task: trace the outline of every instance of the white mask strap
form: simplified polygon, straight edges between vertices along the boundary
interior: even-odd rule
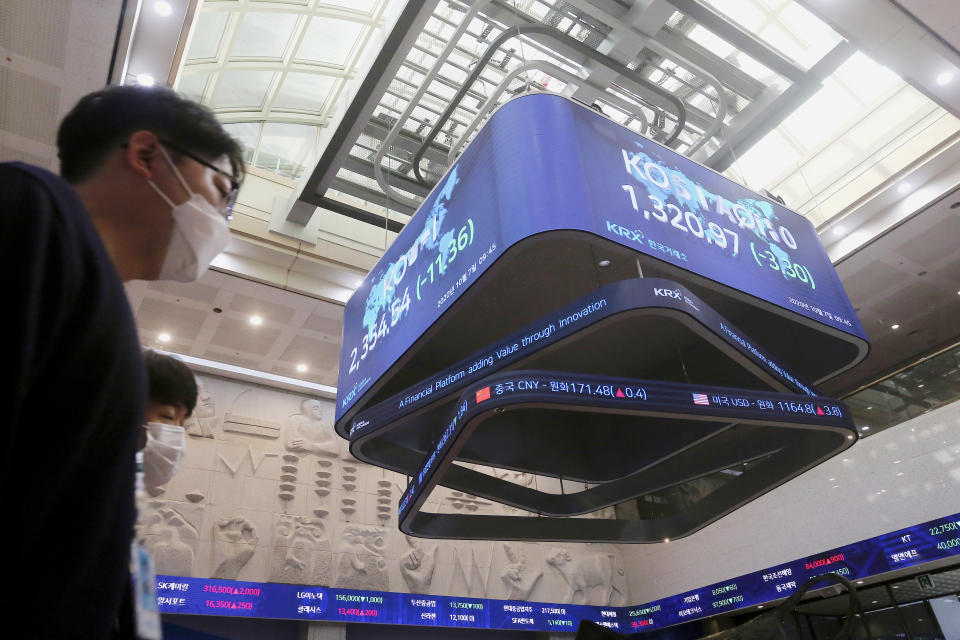
[[[170,166],[189,196],[193,196],[194,192],[190,188],[185,180],[169,156],[164,148],[161,143],[160,149],[167,161]]]
[[[159,148],[164,157],[188,195],[188,201],[194,194],[166,151],[161,144]],[[156,191],[171,208],[176,207],[175,203],[165,194],[159,188],[153,180],[148,180],[148,184]]]
[[[155,183],[151,180],[149,180],[148,183],[160,196],[172,209],[176,206],[170,198],[163,193]]]

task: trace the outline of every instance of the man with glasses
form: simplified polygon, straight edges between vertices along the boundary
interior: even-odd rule
[[[109,87],[82,98],[60,125],[57,137],[62,177],[23,163],[0,163],[0,258],[5,276],[6,310],[0,342],[0,359],[9,383],[0,386],[4,416],[0,425],[0,502],[6,519],[3,606],[29,625],[28,636],[42,638],[102,638],[114,632],[122,594],[127,586],[134,517],[134,463],[147,388],[137,332],[121,283],[135,279],[197,280],[229,240],[228,220],[243,175],[242,150],[208,110],[164,88]]]

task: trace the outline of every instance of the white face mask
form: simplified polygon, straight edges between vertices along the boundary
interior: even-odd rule
[[[230,236],[228,222],[203,196],[192,191],[162,146],[161,151],[190,197],[186,202],[177,205],[161,191],[153,181],[149,181],[150,186],[171,206],[174,226],[162,268],[158,279],[185,282],[193,282],[200,278],[206,271],[210,263],[227,245]]]
[[[147,432],[147,442],[143,450],[143,461],[144,483],[147,490],[152,490],[167,483],[175,475],[179,468],[185,453],[186,441],[186,433],[183,427],[161,423],[151,422],[144,425]]]

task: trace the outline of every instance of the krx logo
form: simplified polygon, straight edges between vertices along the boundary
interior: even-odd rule
[[[681,294],[680,290],[673,290],[661,288],[655,288],[653,293],[657,296],[663,297],[667,297],[680,300]]]

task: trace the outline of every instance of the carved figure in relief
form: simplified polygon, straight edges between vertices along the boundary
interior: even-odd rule
[[[278,515],[275,520],[273,553],[271,561],[270,581],[297,584],[329,584],[332,559],[331,545],[324,524],[320,519],[297,516],[285,516]]]
[[[434,544],[428,549],[421,548],[421,543],[416,539],[405,536],[410,549],[399,558],[400,570],[410,593],[427,593],[433,577],[438,549],[438,545]]]
[[[371,590],[389,590],[389,577],[386,560],[383,556],[386,546],[385,530],[379,528],[359,525],[349,525],[343,531],[341,539],[345,547],[345,552],[341,558],[335,586],[343,588]]]
[[[500,578],[508,587],[507,599],[514,600],[527,600],[530,594],[543,574],[542,572],[533,572],[527,567],[525,555],[521,546],[515,550],[509,543],[504,543],[503,547],[511,563],[505,566]]]
[[[167,506],[162,506],[150,514],[144,524],[144,531],[147,547],[153,556],[156,573],[160,574],[191,577],[193,573],[199,538],[198,531],[179,512]]]
[[[461,547],[454,547],[454,566],[450,584],[449,593],[453,594],[480,597],[486,596],[490,573],[492,565],[488,563],[485,576],[478,560],[476,549],[472,548],[465,549]]]
[[[548,565],[552,566],[559,571],[568,585],[569,591],[564,602],[582,604],[590,600],[590,592],[596,590],[600,592],[600,604],[604,606],[617,606],[626,604],[627,598],[625,575],[623,569],[616,566],[616,560],[613,554],[596,552],[575,558],[564,548],[553,547],[549,550],[546,561]]]
[[[213,572],[212,577],[220,579],[236,579],[239,573],[254,554],[258,540],[253,524],[244,517],[240,516],[220,518],[213,528],[215,549],[218,557],[222,558]]]
[[[294,415],[290,418],[286,427],[285,442],[287,450],[334,457],[339,456],[339,447],[330,426],[323,418],[323,407],[321,401],[314,399],[306,399],[301,402],[301,414]]]
[[[196,377],[198,392],[198,397],[197,404],[191,416],[187,421],[185,425],[188,434],[195,437],[214,438],[214,432],[213,428],[215,423],[216,409],[215,402],[207,389],[203,380]]]

